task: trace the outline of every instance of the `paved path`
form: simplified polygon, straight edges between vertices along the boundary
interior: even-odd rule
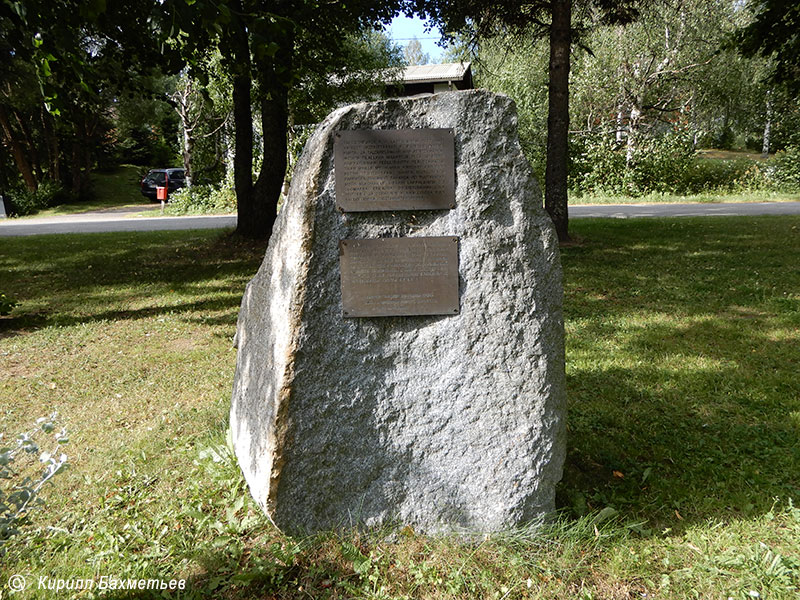
[[[160,216],[160,205],[143,205],[131,207],[122,207],[98,211],[53,217],[18,219],[0,219],[0,237],[9,236],[25,236],[42,234],[146,231],[236,228],[236,215],[226,215],[181,216],[177,217]],[[152,212],[155,216],[133,216],[143,212]]]
[[[696,216],[719,216],[786,215],[800,215],[800,202],[763,202],[761,203],[711,203],[665,204],[613,205],[569,205],[569,218],[602,218],[671,217]]]
[[[210,216],[154,217],[131,216],[131,214],[151,211],[157,214],[159,205],[144,205],[55,217],[22,219],[0,219],[0,237],[61,233],[79,233],[236,228],[236,215]],[[800,215],[800,202],[768,202],[763,203],[669,204],[611,205],[574,205],[569,207],[569,218],[615,218],[756,215]]]

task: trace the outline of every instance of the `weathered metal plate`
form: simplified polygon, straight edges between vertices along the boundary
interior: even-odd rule
[[[458,237],[416,237],[409,238],[349,239],[341,240],[339,249],[340,259],[343,316],[350,317],[432,315],[457,314],[459,310],[458,277]]]
[[[431,209],[449,209],[455,206],[454,136],[452,129],[403,129],[399,130],[348,130],[336,132],[334,140],[335,189],[337,205],[341,210],[351,212]]]

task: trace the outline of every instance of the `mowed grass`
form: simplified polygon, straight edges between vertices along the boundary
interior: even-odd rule
[[[567,465],[558,493],[559,517],[547,525],[480,539],[429,538],[403,527],[369,532],[337,531],[303,539],[281,536],[252,504],[226,443],[227,415],[235,361],[231,340],[243,288],[259,264],[265,248],[211,232],[53,236],[0,240],[2,290],[22,302],[10,318],[0,319],[0,431],[16,431],[57,409],[69,430],[71,468],[46,490],[46,507],[33,515],[29,533],[12,544],[0,567],[0,597],[9,576],[21,572],[34,588],[39,575],[60,578],[140,577],[187,580],[186,590],[165,597],[270,598],[795,598],[800,582],[800,467],[800,217],[715,219],[581,220],[572,224],[577,243],[564,249],[569,429]],[[14,598],[51,598],[55,592],[30,589]],[[151,592],[116,592],[107,597],[156,598]],[[102,593],[62,591],[57,597],[92,598]]]
[[[59,205],[42,210],[27,218],[48,217],[73,214],[92,211],[98,211],[120,207],[148,204],[150,200],[141,194],[140,183],[143,175],[147,173],[148,168],[134,165],[124,164],[113,168],[94,172],[91,176],[91,190],[88,198],[81,198],[74,202]]]

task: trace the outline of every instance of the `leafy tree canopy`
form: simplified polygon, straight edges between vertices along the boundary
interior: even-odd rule
[[[738,40],[739,46],[745,56],[753,56],[757,54],[767,57],[774,55],[775,65],[774,78],[777,82],[785,84],[796,93],[800,91],[800,4],[795,0],[751,0],[748,6],[753,12],[754,20],[739,33]]]

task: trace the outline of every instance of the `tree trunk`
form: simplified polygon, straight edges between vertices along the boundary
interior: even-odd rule
[[[232,26],[231,36],[225,40],[231,51],[229,68],[232,73],[232,92],[234,137],[233,170],[234,188],[237,200],[237,233],[249,236],[253,228],[254,217],[254,202],[252,170],[253,170],[253,121],[251,100],[252,82],[252,70],[247,29],[241,21],[236,21]],[[234,1],[233,6],[241,11],[241,4]]]
[[[273,227],[286,173],[287,162],[288,88],[275,75],[271,68],[264,76],[264,85],[270,94],[261,100],[261,111],[263,142],[263,157],[262,166],[254,191],[258,201],[255,214],[259,230],[253,233],[253,237],[270,237]]]
[[[77,112],[74,117],[74,123],[73,128],[74,134],[72,147],[71,174],[71,188],[73,193],[80,197],[85,196],[89,191],[91,165],[92,129],[87,117],[83,112]]]
[[[30,192],[35,192],[38,188],[38,183],[26,156],[22,144],[15,137],[8,118],[8,114],[4,106],[0,105],[0,131],[3,137],[10,148],[16,164],[19,171],[22,176],[26,186]]]
[[[615,139],[618,144],[621,144],[624,139],[624,123],[625,109],[624,104],[620,101],[617,112],[616,117],[616,124]]]
[[[254,206],[252,172],[253,135],[252,128],[251,81],[249,73],[233,76],[233,110],[235,133],[233,166],[234,174],[234,187],[236,195],[238,208],[237,232],[248,236],[253,227],[254,215]]]
[[[180,139],[182,159],[184,170],[184,183],[187,188],[192,187],[192,180],[193,176],[192,167],[192,163],[194,140],[194,130],[200,119],[192,120],[193,84],[193,80],[188,77],[179,83],[181,87],[171,96],[175,104],[175,108],[180,120],[181,139]]]
[[[629,116],[628,131],[626,150],[626,167],[630,166],[637,148],[639,133],[639,129],[642,112],[641,110],[642,100],[638,95],[632,103]]]
[[[559,241],[563,242],[571,240],[568,233],[567,179],[569,112],[569,80],[571,37],[571,0],[552,0],[552,21],[550,33],[549,90],[547,153],[545,181],[545,207],[555,226]]]
[[[187,124],[185,121],[182,128],[183,130],[182,154],[184,169],[184,173],[185,185],[187,188],[192,187],[192,181],[193,175],[191,167],[193,151],[194,141],[192,134],[191,129],[187,128]]]
[[[247,237],[261,239],[269,238],[277,215],[277,210],[287,165],[288,89],[287,82],[276,72],[275,65],[280,65],[284,73],[292,71],[293,33],[288,28],[279,42],[279,50],[275,56],[258,62],[255,66],[261,76],[259,95],[262,127],[263,155],[262,166],[257,180],[253,188],[253,201],[248,220],[244,225],[241,220],[236,230]]]
[[[770,149],[771,126],[772,116],[772,90],[768,90],[766,93],[766,105],[765,126],[763,135],[762,154],[764,158],[768,157]]]
[[[28,154],[32,170],[37,181],[42,181],[43,175],[37,151],[37,146],[33,139],[30,129],[26,121],[18,111],[14,109],[13,112],[23,136],[25,144],[28,149]]]
[[[58,136],[55,130],[55,123],[52,116],[42,104],[41,111],[41,118],[48,151],[48,174],[51,181],[61,183],[60,162],[60,153]]]

